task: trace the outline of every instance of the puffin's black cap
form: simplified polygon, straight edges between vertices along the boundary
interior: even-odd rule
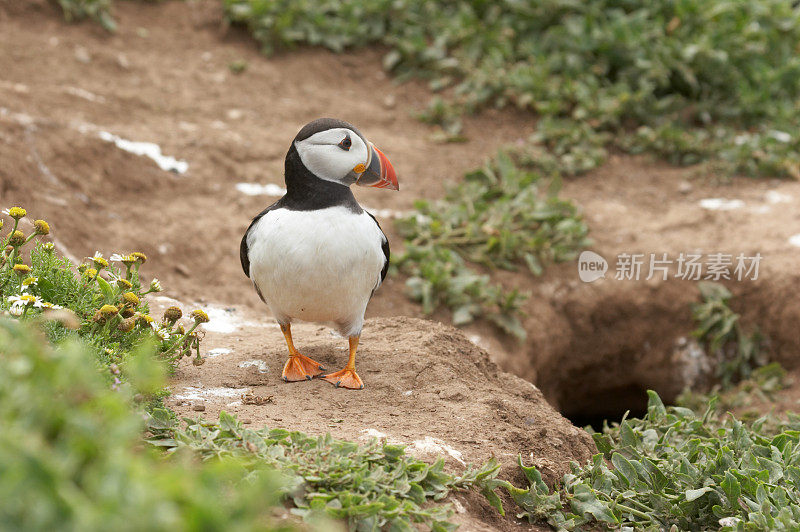
[[[360,136],[363,140],[365,138],[357,128],[348,122],[339,119],[331,118],[319,118],[307,124],[299,131],[294,140],[295,142],[304,140],[317,133],[331,129],[338,128],[346,128],[350,129]]]

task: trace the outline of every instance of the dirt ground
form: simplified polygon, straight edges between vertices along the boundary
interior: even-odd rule
[[[549,480],[555,480],[569,460],[586,458],[589,442],[543,400],[579,421],[641,407],[645,388],[656,388],[668,399],[703,376],[702,361],[682,347],[692,326],[688,308],[698,298],[694,281],[615,281],[613,264],[620,253],[742,253],[763,255],[758,281],[728,282],[747,325],[756,325],[770,337],[772,354],[789,368],[798,368],[800,304],[797,295],[800,258],[800,182],[738,179],[722,183],[642,157],[613,156],[602,169],[567,182],[563,192],[580,206],[591,229],[592,249],[610,262],[606,278],[588,284],[579,281],[575,262],[553,266],[539,279],[520,273],[500,273],[503,283],[532,293],[526,305],[528,339],[521,344],[481,322],[464,329],[465,337],[447,327],[419,321],[421,310],[404,296],[404,279],[389,278],[369,306],[358,366],[368,388],[362,392],[345,392],[320,381],[287,385],[277,382],[286,347],[238,264],[238,241],[252,217],[278,197],[243,193],[240,184],[282,185],[283,159],[291,138],[304,123],[320,116],[337,116],[355,124],[390,157],[398,173],[401,192],[355,190],[358,200],[375,211],[395,250],[401,244],[390,223],[393,213],[410,210],[416,198],[433,198],[500,147],[527,138],[536,120],[526,113],[489,111],[465,121],[466,144],[436,144],[433,129],[414,118],[431,94],[422,82],[397,85],[381,71],[381,49],[335,54],[310,48],[266,58],[242,31],[223,27],[218,1],[114,4],[119,30],[113,35],[90,23],[67,25],[50,2],[0,0],[0,206],[19,204],[50,223],[61,250],[78,259],[94,253],[139,250],[149,255],[144,273],[156,273],[166,287],[165,297],[214,310],[204,349],[211,354],[203,367],[182,366],[173,385],[176,408],[185,414],[212,416],[225,407],[252,421],[353,438],[378,436],[408,443],[421,454],[432,450],[460,466],[450,449],[464,461],[478,462],[493,454],[509,464],[518,453],[539,463]],[[344,342],[324,329],[301,325],[295,338],[301,350],[335,367],[344,364]],[[109,134],[131,141],[156,143],[164,154],[189,164],[183,174],[161,170],[152,159],[127,152],[100,136]],[[493,529],[512,525],[495,521],[478,500],[464,498],[466,529]],[[237,404],[244,389],[273,401],[262,405]],[[248,64],[244,73],[234,75],[229,66],[237,60]],[[446,311],[431,318],[448,323]]]

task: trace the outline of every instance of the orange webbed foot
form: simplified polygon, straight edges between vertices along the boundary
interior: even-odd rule
[[[333,384],[337,387],[341,387],[349,389],[364,389],[364,383],[354,370],[346,368],[340,371],[328,374],[323,376],[322,379]]]
[[[285,382],[294,382],[306,380],[310,380],[314,377],[322,374],[325,368],[320,364],[312,359],[302,354],[298,353],[291,356],[286,362],[282,373],[282,377]]]

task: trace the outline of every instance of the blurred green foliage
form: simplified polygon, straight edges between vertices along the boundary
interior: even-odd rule
[[[716,369],[716,375],[721,381],[723,388],[728,388],[732,383],[750,377],[755,368],[766,364],[766,354],[764,350],[764,340],[758,332],[746,333],[739,321],[740,316],[731,309],[729,305],[732,293],[720,283],[702,281],[698,285],[702,301],[692,305],[692,317],[698,326],[692,333],[701,343],[707,354],[714,362]]]
[[[177,453],[168,459],[141,444],[145,418],[132,407],[134,394],[163,386],[165,367],[145,349],[134,355],[141,363],[132,365],[148,371],[131,370],[130,384],[112,390],[97,369],[92,356],[78,340],[71,340],[54,349],[30,324],[0,316],[0,529],[34,531],[69,530],[92,531],[123,530],[274,530],[272,515],[282,481],[274,471],[229,457],[197,464],[190,453]]]
[[[87,18],[95,20],[104,28],[109,31],[116,31],[116,24],[110,13],[112,0],[57,0],[58,5],[62,8],[66,21],[81,20]]]

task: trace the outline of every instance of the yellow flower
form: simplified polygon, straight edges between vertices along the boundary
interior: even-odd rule
[[[136,314],[136,319],[139,324],[146,327],[151,326],[151,325],[154,321],[154,319],[150,316],[146,314],[143,314],[140,313]]]
[[[101,307],[98,311],[105,317],[110,317],[116,315],[119,311],[117,307],[113,305],[106,304]]]
[[[54,250],[54,244],[50,242],[46,243],[42,245],[42,250],[48,253],[52,253]]]
[[[125,289],[129,289],[133,286],[131,282],[126,279],[120,278],[116,281],[119,288]]]
[[[3,221],[4,220],[0,219],[0,229],[2,229],[3,225]]]
[[[49,234],[50,230],[49,225],[46,221],[42,220],[35,220],[34,225],[36,234],[41,235],[45,235]]]
[[[24,277],[29,275],[31,271],[31,269],[28,265],[22,264],[15,264],[13,267],[14,272],[21,277]]]
[[[3,212],[16,220],[21,219],[27,215],[26,209],[19,207],[13,207]]]
[[[22,281],[22,285],[23,287],[34,286],[38,283],[38,278],[36,277],[27,277]]]
[[[15,247],[22,246],[25,242],[25,237],[23,232],[19,230],[15,230],[9,237],[9,241],[8,241],[10,245]]]
[[[134,316],[136,311],[132,308],[128,306],[124,306],[120,311],[120,314],[125,318],[129,318]]]
[[[109,263],[99,252],[96,252],[94,256],[90,258],[98,269],[102,269],[103,268],[108,267]]]
[[[197,309],[191,312],[191,316],[196,323],[200,324],[209,322],[209,318],[206,312],[200,309]]]
[[[134,252],[130,254],[136,261],[142,263],[140,264],[144,264],[147,260],[147,259],[146,255],[140,252]]]
[[[125,303],[135,307],[140,303],[139,299],[137,295],[132,292],[126,292],[122,294],[122,298]]]
[[[83,275],[88,278],[94,278],[98,273],[96,269],[92,268],[89,268],[84,270]]]
[[[163,317],[165,322],[166,321],[174,324],[176,321],[182,317],[182,312],[180,308],[176,306],[173,306],[166,309]]]
[[[118,330],[125,332],[130,332],[134,327],[136,323],[136,320],[132,318],[129,318],[122,320],[118,326]]]

